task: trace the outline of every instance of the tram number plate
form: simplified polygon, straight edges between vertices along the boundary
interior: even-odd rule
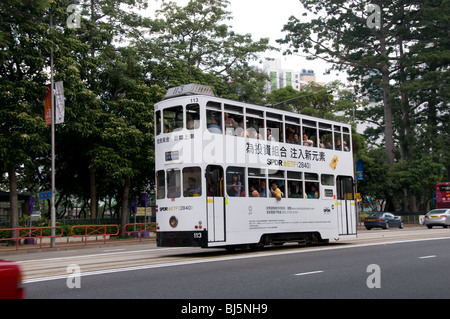
[[[202,233],[198,232],[200,233],[194,233],[193,236],[194,239],[201,239],[202,237]]]

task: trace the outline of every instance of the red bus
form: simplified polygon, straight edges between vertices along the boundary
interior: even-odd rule
[[[441,183],[436,185],[436,208],[450,208],[450,182],[444,182],[446,183]]]

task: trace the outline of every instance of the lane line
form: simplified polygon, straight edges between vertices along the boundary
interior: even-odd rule
[[[434,255],[430,255],[428,256],[417,257],[420,259],[424,259],[435,258],[438,256]]]
[[[325,271],[310,271],[312,272],[308,272],[295,274],[293,275],[297,276],[311,275],[314,274],[322,273]]]

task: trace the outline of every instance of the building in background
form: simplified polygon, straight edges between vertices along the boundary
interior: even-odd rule
[[[265,61],[263,65],[263,72],[269,75],[270,79],[267,88],[267,92],[269,93],[275,90],[289,86],[298,91],[300,91],[304,85],[310,82],[315,82],[318,84],[322,85],[326,84],[317,82],[314,70],[305,68],[296,70],[293,69],[283,68],[281,61],[281,59],[276,59],[269,61]]]

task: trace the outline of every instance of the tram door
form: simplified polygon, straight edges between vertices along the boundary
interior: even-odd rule
[[[354,198],[353,183],[353,178],[348,176],[338,176],[337,179],[337,207],[336,207],[338,215],[338,225],[339,235],[356,235],[356,211]]]
[[[224,175],[222,166],[213,165],[209,165],[206,169],[207,200],[207,220],[208,242],[220,242],[225,241],[225,209],[224,186]]]

